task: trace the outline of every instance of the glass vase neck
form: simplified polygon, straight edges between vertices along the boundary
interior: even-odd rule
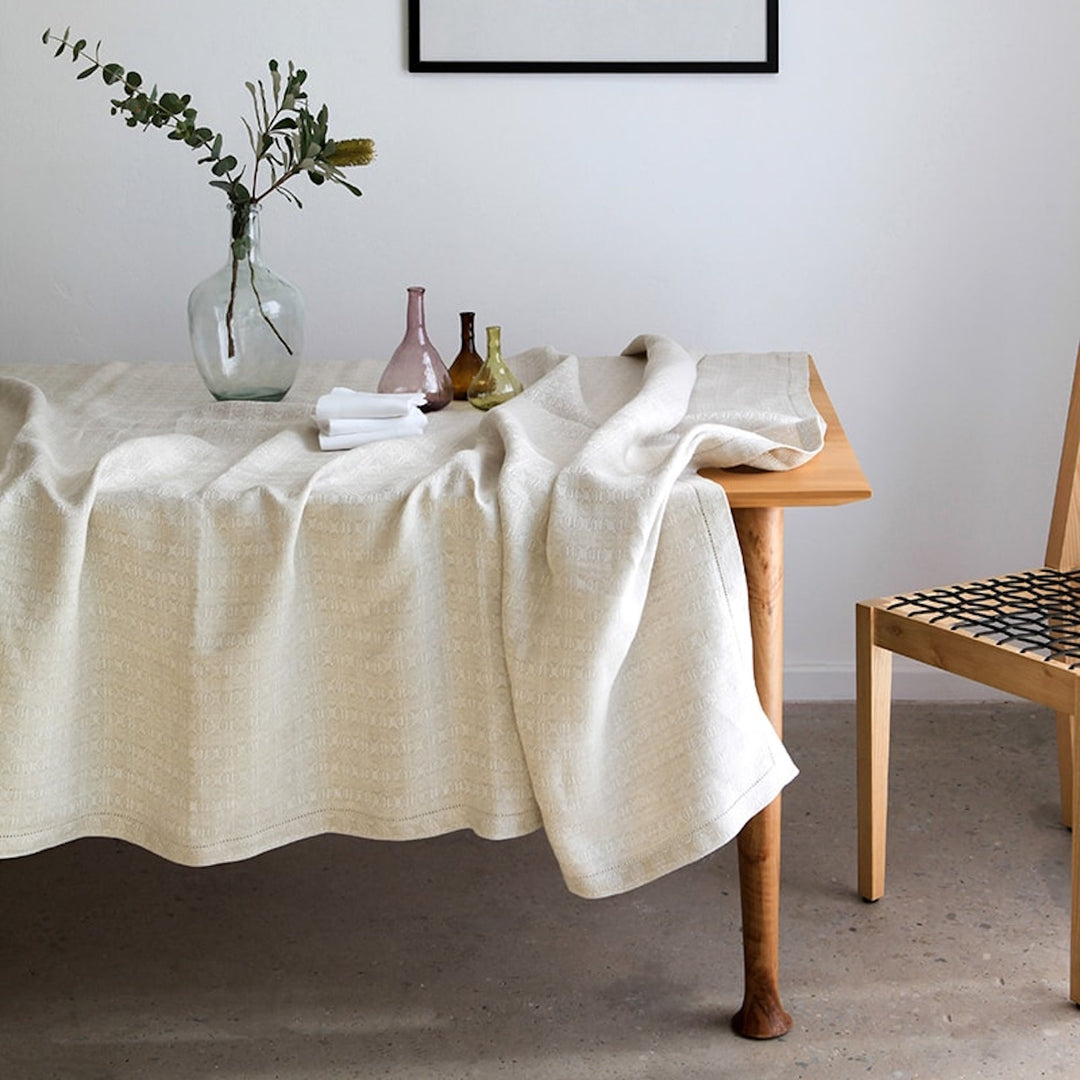
[[[256,203],[230,204],[230,240],[232,257],[239,259],[246,259],[254,263],[261,263],[261,237],[259,221],[260,206]]]
[[[419,342],[427,344],[428,340],[426,330],[424,310],[424,297],[425,289],[421,287],[408,287],[407,292],[407,306],[406,327],[407,333],[415,335]]]
[[[475,312],[460,312],[459,314],[461,333],[461,344],[463,348],[467,347],[471,350],[475,350]]]

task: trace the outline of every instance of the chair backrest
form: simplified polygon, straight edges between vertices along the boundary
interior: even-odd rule
[[[1078,350],[1067,417],[1046,555],[1046,565],[1062,571],[1080,568],[1080,449],[1080,350]]]

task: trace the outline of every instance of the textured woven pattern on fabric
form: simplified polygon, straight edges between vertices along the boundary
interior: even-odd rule
[[[487,414],[460,403],[433,414],[422,436],[384,439],[333,454],[319,449],[312,409],[333,386],[375,387],[383,364],[377,359],[304,364],[285,402],[213,402],[187,363],[0,365],[0,857],[19,856],[85,835],[115,836],[191,866],[231,861],[327,831],[399,841],[466,829],[501,839],[543,828],[570,888],[586,897],[625,891],[699,858],[730,839],[797,773],[757,697],[739,543],[723,489],[690,470],[746,464],[794,468],[820,450],[825,427],[810,397],[807,354],[699,356],[655,336],[636,340],[626,356],[578,358],[545,346],[510,359],[526,392]]]
[[[1063,664],[1071,669],[1080,668],[1080,571],[1059,571],[1049,567],[895,596],[884,607],[908,617],[931,623],[941,623],[951,630],[959,630],[1020,652]]]

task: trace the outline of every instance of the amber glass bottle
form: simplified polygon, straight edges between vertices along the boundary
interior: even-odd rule
[[[450,368],[450,374],[453,385],[453,396],[455,400],[467,400],[467,394],[470,383],[483,365],[483,359],[477,352],[475,347],[474,328],[475,312],[460,312],[461,342],[460,349]]]

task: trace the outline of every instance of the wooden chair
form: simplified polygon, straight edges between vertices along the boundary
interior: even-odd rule
[[[864,900],[878,900],[884,893],[892,653],[898,653],[1048,707],[1055,711],[1063,821],[1069,827],[1080,819],[1080,785],[1072,782],[1080,770],[1080,505],[1080,357],[1078,351],[1044,567],[1008,575],[858,603],[856,609],[858,825],[858,887]],[[1080,1004],[1080,830],[1073,828],[1069,997]]]

